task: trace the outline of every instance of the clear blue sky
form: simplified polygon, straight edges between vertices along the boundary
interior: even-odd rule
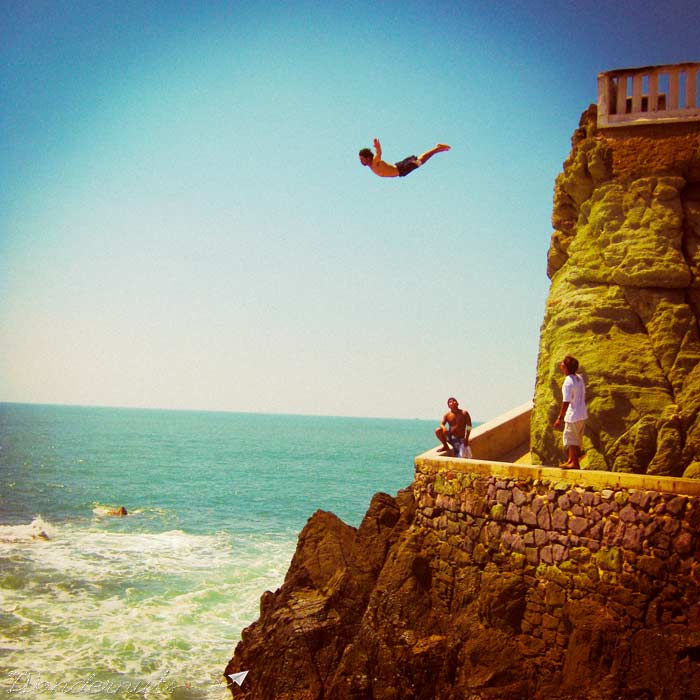
[[[0,4],[0,401],[423,418],[441,416],[447,396],[456,395],[477,420],[486,420],[532,398],[539,331],[549,282],[545,274],[554,179],[562,166],[581,113],[596,97],[596,73],[622,67],[699,60],[700,3],[688,2],[411,2],[239,2],[6,0]],[[404,179],[380,179],[359,164],[356,151],[380,137],[387,160],[395,161],[444,141],[454,147]]]

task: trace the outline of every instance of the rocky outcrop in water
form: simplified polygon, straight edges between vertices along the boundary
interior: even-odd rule
[[[678,476],[700,476],[700,245],[700,123],[626,127],[598,132],[595,106],[585,112],[572,140],[573,149],[555,183],[552,240],[547,258],[551,286],[541,331],[534,408],[531,426],[531,446],[536,463],[558,464],[562,457],[561,434],[551,428],[561,400],[559,361],[568,353],[578,358],[586,381],[590,416],[586,431],[584,468]]]

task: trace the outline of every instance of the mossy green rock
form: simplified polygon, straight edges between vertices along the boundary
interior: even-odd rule
[[[586,383],[589,416],[585,435],[582,468],[681,476],[689,465],[700,460],[700,233],[700,123],[696,135],[668,130],[663,137],[600,133],[595,128],[595,107],[586,111],[573,140],[573,150],[555,184],[553,223],[555,229],[547,258],[551,285],[541,332],[531,432],[531,449],[534,463],[557,465],[564,455],[561,433],[552,427],[559,410],[563,377],[558,365],[566,354],[576,356]]]
[[[606,571],[617,572],[621,571],[622,565],[622,554],[621,550],[615,547],[604,548],[596,553],[596,560],[599,567]]]

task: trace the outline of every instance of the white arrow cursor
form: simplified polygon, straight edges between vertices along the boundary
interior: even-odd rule
[[[228,676],[235,684],[236,682],[240,687],[247,676],[248,670],[237,673],[231,674]]]

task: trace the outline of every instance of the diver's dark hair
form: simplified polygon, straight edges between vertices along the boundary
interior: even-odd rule
[[[372,151],[368,148],[364,148],[359,151],[359,155],[366,158],[373,159],[374,155]]]

